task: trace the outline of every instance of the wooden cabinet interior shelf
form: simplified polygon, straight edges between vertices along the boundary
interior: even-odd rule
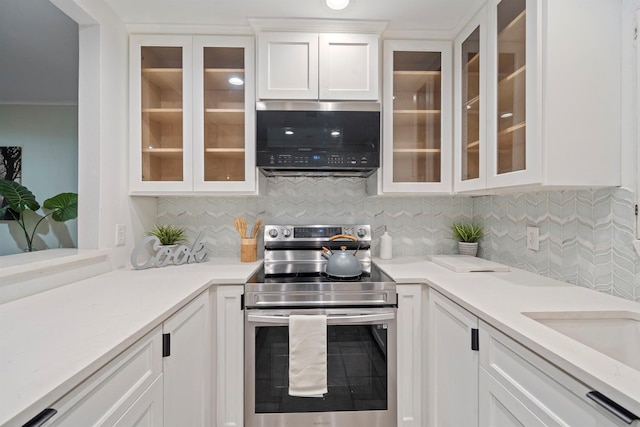
[[[238,86],[234,86],[229,83],[229,79],[233,77],[244,78],[244,69],[238,68],[204,68],[204,82],[206,88],[210,88],[231,90],[235,89],[238,90]]]
[[[182,122],[182,116],[183,112],[182,108],[145,108],[142,110],[143,116],[148,116],[148,119],[159,122],[168,123],[178,123]]]
[[[148,154],[161,156],[162,155],[169,155],[180,154],[184,153],[182,148],[145,148],[141,151],[144,153],[148,153]]]
[[[228,125],[243,125],[244,123],[245,112],[244,109],[217,109],[209,108],[205,110],[205,119],[207,124]]]
[[[224,154],[232,155],[237,154],[244,154],[246,149],[242,148],[206,148],[205,151],[206,153],[213,154],[221,155]]]
[[[526,18],[526,9],[520,13],[509,23],[500,31],[499,36],[499,43],[514,43],[524,45],[525,41],[523,35],[525,34]]]
[[[407,126],[424,126],[428,124],[439,127],[440,125],[440,110],[394,110],[394,126],[398,127]]]
[[[162,88],[169,88],[175,90],[182,90],[182,68],[144,68],[142,71],[142,76],[146,81]]]
[[[395,153],[424,153],[426,154],[441,153],[441,149],[437,148],[417,148],[413,149],[399,148],[394,148],[393,151]]]
[[[394,92],[410,92],[408,93],[424,92],[427,81],[435,87],[439,87],[440,83],[441,71],[401,71],[393,71],[394,79]]]

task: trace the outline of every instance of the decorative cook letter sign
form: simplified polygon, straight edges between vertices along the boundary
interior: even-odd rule
[[[195,240],[190,249],[184,245],[161,246],[160,241],[156,236],[149,236],[144,239],[136,246],[131,255],[131,264],[136,269],[145,269],[153,267],[163,267],[171,262],[176,265],[179,265],[193,261],[197,262],[201,262],[205,260],[207,256],[203,242],[201,242],[204,234],[200,233]],[[138,258],[141,252],[148,252],[146,246],[151,243],[151,248],[155,255],[143,263],[138,263]]]

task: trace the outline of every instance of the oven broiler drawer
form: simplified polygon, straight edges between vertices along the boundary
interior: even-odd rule
[[[264,291],[260,292],[253,292],[249,291],[245,293],[245,307],[249,309],[258,308],[299,307],[357,307],[361,306],[374,307],[397,306],[397,294],[393,291],[373,291],[369,292],[361,291],[354,292],[342,291],[319,292],[291,291],[285,293]]]
[[[375,311],[370,309],[365,312],[345,313],[337,313],[327,314],[327,325],[362,323],[377,322],[395,319],[395,311],[390,311],[387,309],[378,309],[381,311]],[[297,312],[289,310],[285,311],[269,310],[249,310],[246,316],[249,323],[255,322],[272,324],[287,325],[289,321],[289,314],[310,314],[309,311],[301,311]]]

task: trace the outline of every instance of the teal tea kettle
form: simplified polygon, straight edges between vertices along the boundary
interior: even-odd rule
[[[340,278],[354,278],[359,276],[362,272],[360,263],[356,256],[358,249],[352,252],[347,250],[347,246],[340,246],[340,250],[333,252],[324,246],[322,256],[328,261],[325,271],[327,275]],[[344,234],[338,234],[330,238],[329,241],[333,241],[339,239],[346,239],[358,242],[357,238],[353,236]]]

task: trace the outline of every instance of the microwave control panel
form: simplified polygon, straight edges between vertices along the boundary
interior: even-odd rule
[[[306,152],[277,154],[273,153],[258,153],[257,165],[264,167],[307,167],[311,168],[328,166],[333,167],[343,167],[347,168],[356,167],[379,167],[378,153],[343,153],[335,154]]]

